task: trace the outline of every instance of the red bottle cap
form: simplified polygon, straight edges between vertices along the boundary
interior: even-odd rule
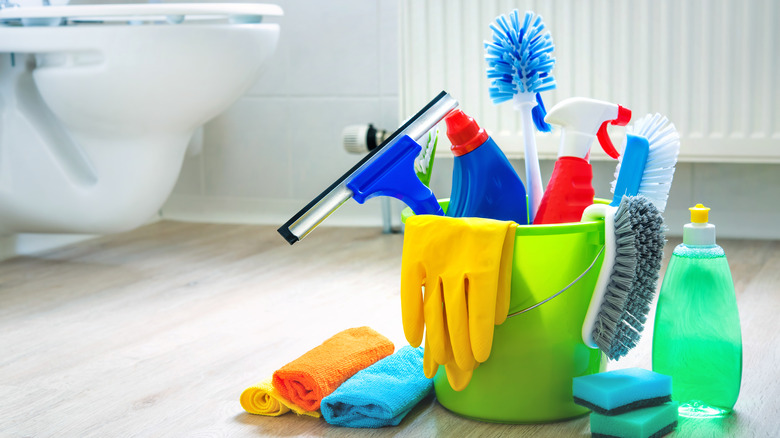
[[[455,156],[462,156],[482,145],[488,138],[486,131],[478,126],[474,119],[468,116],[459,109],[455,109],[446,116],[445,120],[447,128],[447,135],[452,145],[451,150]]]

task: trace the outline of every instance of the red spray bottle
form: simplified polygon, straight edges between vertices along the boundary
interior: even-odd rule
[[[548,113],[544,120],[549,124],[561,126],[562,130],[558,157],[553,172],[542,199],[534,224],[549,224],[571,222],[579,222],[585,208],[593,203],[595,193],[592,184],[592,170],[589,160],[590,150],[593,140],[597,138],[605,152],[611,157],[616,159],[620,156],[608,136],[607,129],[608,124],[624,126],[630,121],[631,111],[617,104],[586,98],[569,98],[555,105]]]

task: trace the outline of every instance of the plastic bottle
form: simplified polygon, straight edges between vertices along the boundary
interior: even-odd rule
[[[453,170],[451,195],[446,215],[452,217],[478,217],[514,221],[521,225],[528,225],[527,203],[525,187],[509,161],[497,145],[475,121],[460,110],[454,110],[445,119],[448,137],[452,144],[451,150],[455,157]]]
[[[654,371],[671,376],[673,390],[672,399],[680,403],[679,414],[686,417],[723,417],[731,412],[739,396],[742,368],[742,347],[740,323],[733,282],[724,250],[715,243],[715,226],[708,223],[708,209],[699,203],[691,209],[691,223],[684,226],[683,243],[676,247],[666,270],[659,295],[655,319],[652,350],[652,367]]]
[[[616,159],[620,156],[612,143],[607,131],[608,124],[624,126],[631,120],[631,110],[616,104],[588,98],[574,97],[560,102],[551,109],[545,118],[548,123],[561,127],[561,140],[557,160],[538,209],[533,224],[549,224],[573,222],[579,222],[586,207],[592,204],[595,192],[592,186],[593,173],[589,159],[591,146],[594,140],[598,139],[600,145],[610,157]]]

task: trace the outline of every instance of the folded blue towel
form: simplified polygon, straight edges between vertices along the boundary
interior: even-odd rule
[[[320,407],[323,416],[328,424],[358,428],[375,428],[398,425],[411,409],[433,390],[433,380],[426,378],[423,372],[423,349],[405,346],[394,354],[384,358],[357,373],[338,387],[335,391],[323,399]]]

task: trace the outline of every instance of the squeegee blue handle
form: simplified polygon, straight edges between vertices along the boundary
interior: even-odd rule
[[[613,199],[609,206],[619,206],[623,196],[636,196],[639,192],[640,185],[642,180],[649,152],[649,143],[647,139],[641,136],[627,134],[627,141],[615,187]]]
[[[391,145],[386,146],[383,152],[363,170],[350,179],[346,185],[353,193],[353,199],[362,205],[367,200],[377,196],[389,196],[399,199],[412,209],[416,215],[424,214],[445,215],[432,191],[419,180],[414,170],[414,161],[423,148],[410,137],[405,135]]]

